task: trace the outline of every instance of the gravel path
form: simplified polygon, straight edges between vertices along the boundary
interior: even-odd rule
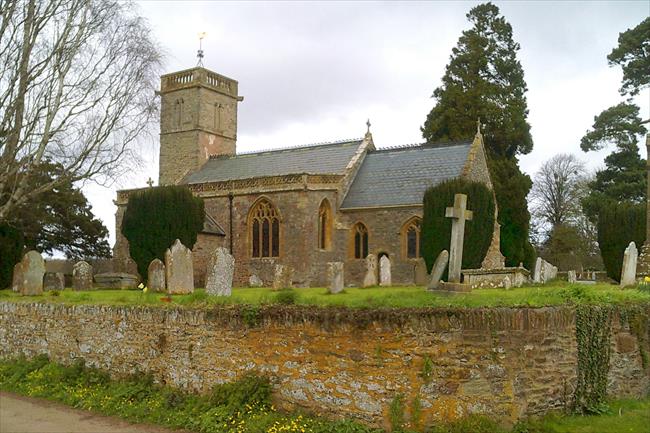
[[[91,412],[74,409],[61,404],[41,399],[30,398],[4,392],[0,392],[0,433],[191,433],[189,432],[175,431],[155,426],[140,424],[131,424],[120,419],[98,415]]]

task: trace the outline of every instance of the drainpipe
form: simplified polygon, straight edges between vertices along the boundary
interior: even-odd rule
[[[233,201],[234,195],[231,191],[228,195],[229,205],[229,247],[230,253],[232,256],[233,252]]]

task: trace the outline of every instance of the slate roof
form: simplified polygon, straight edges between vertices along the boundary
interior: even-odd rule
[[[461,142],[456,142],[432,145],[427,144],[398,148],[380,149],[368,153],[365,158],[342,204],[341,209],[351,208],[393,206],[400,205],[421,204],[423,194],[428,187],[436,185],[444,180],[459,176],[467,158],[472,142],[472,140]]]
[[[211,158],[196,172],[186,177],[183,183],[191,184],[232,180],[292,174],[343,174],[347,165],[357,150],[363,139],[355,139],[330,143],[289,148],[251,153],[245,153],[232,156],[222,156]]]

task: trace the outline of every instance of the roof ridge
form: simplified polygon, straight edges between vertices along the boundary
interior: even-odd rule
[[[347,143],[358,142],[363,140],[363,138],[355,138],[338,140],[334,141],[328,141],[306,144],[276,148],[265,149],[252,151],[241,152],[234,155],[225,155],[221,154],[217,155],[210,155],[210,159],[226,159],[238,156],[242,156],[275,152],[285,151],[308,148],[313,147],[318,147],[330,145],[342,144]]]
[[[472,140],[468,139],[466,140],[459,140],[442,142],[434,143],[429,142],[419,143],[413,143],[381,147],[376,148],[372,153],[386,151],[390,151],[408,149],[421,147],[425,148],[449,147],[453,146],[471,144]]]

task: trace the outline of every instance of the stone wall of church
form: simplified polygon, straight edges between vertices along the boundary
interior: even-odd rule
[[[352,417],[380,426],[388,426],[389,409],[396,396],[402,395],[407,418],[416,398],[420,400],[422,424],[479,413],[512,422],[524,416],[563,408],[571,402],[578,363],[574,307],[455,309],[395,309],[366,310],[338,308],[311,308],[272,306],[262,307],[252,316],[237,306],[197,309],[56,304],[0,301],[0,357],[48,355],[52,360],[66,364],[82,358],[88,365],[106,370],[114,377],[143,372],[151,373],[156,381],[189,390],[208,391],[214,384],[233,380],[250,370],[273,377],[275,405],[283,409],[300,409],[336,417]],[[615,313],[611,331],[611,355],[607,389],[611,397],[643,397],[650,391],[650,376],[641,355],[648,348],[633,327],[620,321]],[[650,314],[647,305],[641,313]]]
[[[319,207],[323,199],[327,198],[333,207],[336,202],[336,191],[331,190],[315,191],[302,189],[300,190],[276,192],[264,194],[235,194],[233,198],[232,224],[233,242],[233,255],[236,263],[234,281],[235,286],[247,286],[251,275],[256,274],[268,287],[272,284],[275,264],[285,264],[294,267],[294,286],[323,286],[326,282],[325,278],[327,262],[336,260],[337,253],[335,249],[328,251],[318,250],[317,236]],[[248,224],[248,216],[253,207],[260,198],[267,198],[276,208],[280,215],[280,255],[276,258],[251,258],[252,250]],[[230,220],[229,201],[227,196],[205,198],[205,210],[219,222],[226,233],[226,237],[222,238],[223,246],[228,247],[230,243]],[[204,240],[197,243],[198,248],[208,249],[203,246]],[[205,265],[195,260],[195,268]]]
[[[340,213],[341,229],[337,231],[337,249],[343,252],[345,260],[345,278],[346,284],[361,285],[366,271],[365,260],[353,258],[353,252],[350,247],[352,234],[351,229],[357,222],[362,222],[368,228],[368,246],[369,252],[378,256],[382,254],[388,255],[391,262],[392,283],[396,285],[413,285],[415,281],[415,267],[418,260],[406,258],[404,241],[401,232],[404,225],[414,216],[422,217],[422,207],[412,207],[410,208],[394,208],[347,211]]]

